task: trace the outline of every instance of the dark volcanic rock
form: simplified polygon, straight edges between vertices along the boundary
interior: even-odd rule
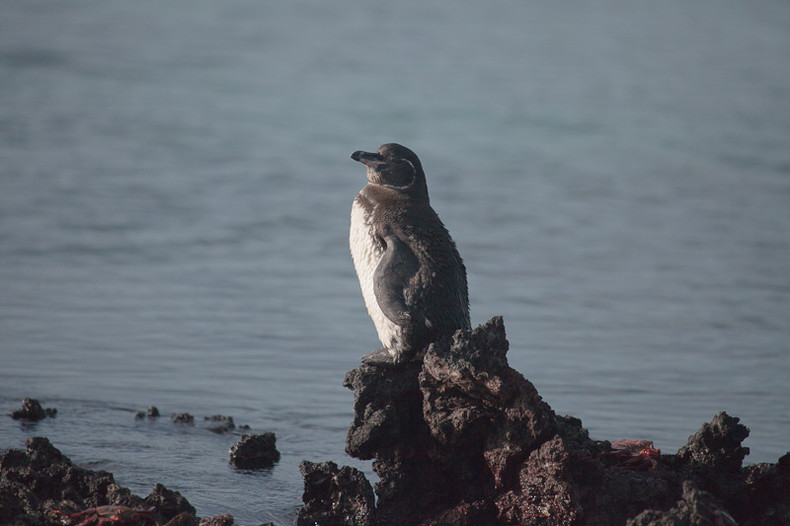
[[[144,507],[154,507],[164,519],[169,520],[185,512],[194,515],[196,510],[179,492],[170,490],[161,484],[156,484],[153,490],[144,500]]]
[[[230,463],[236,467],[243,469],[257,469],[270,467],[280,459],[280,454],[276,447],[276,438],[274,433],[268,432],[262,434],[252,435],[242,435],[241,440],[233,445],[230,450]]]
[[[233,526],[234,522],[233,516],[229,514],[223,514],[212,517],[204,519],[200,521],[199,526]]]
[[[305,485],[303,500],[305,504],[298,514],[297,526],[311,526],[315,524],[343,526],[368,526],[373,524],[374,494],[369,482],[359,470],[346,466],[340,468],[333,462],[314,463],[304,460],[299,466]]]
[[[709,493],[697,489],[691,481],[686,481],[683,485],[682,499],[671,509],[666,511],[647,510],[628,522],[626,526],[664,526],[687,525],[710,526],[737,526],[736,522],[722,506],[720,502]]]
[[[354,419],[347,434],[346,451],[355,458],[374,459],[373,466],[381,481],[375,485],[378,501],[371,517],[374,525],[575,525],[646,524],[690,524],[697,520],[727,524],[732,517],[740,524],[790,524],[790,454],[777,463],[741,468],[748,449],[741,445],[749,430],[724,412],[702,427],[676,455],[662,455],[656,450],[625,451],[605,441],[592,441],[578,418],[556,416],[527,379],[506,364],[508,344],[501,318],[494,318],[473,331],[458,331],[451,339],[430,344],[421,363],[410,363],[400,367],[379,367],[366,363],[346,374],[344,385],[354,391]],[[319,482],[305,476],[307,521],[314,517],[319,524],[349,524],[353,522],[332,522],[333,498],[319,498],[308,486],[331,485],[332,468],[309,464],[309,471]]]
[[[532,384],[507,365],[506,354],[508,346],[501,317],[494,319],[472,331],[457,331],[452,341],[442,341],[430,345],[423,362],[396,369],[363,365],[347,374],[344,384],[354,391],[354,420],[348,433],[346,448],[348,453],[359,458],[376,458],[373,467],[381,480],[376,487],[378,498],[376,524],[416,524],[452,514],[455,521],[464,520],[483,522],[494,520],[493,494],[516,478],[518,463],[553,432],[555,419],[550,407],[543,402]]]
[[[554,431],[555,417],[550,407],[542,400],[534,386],[519,373],[508,366],[506,358],[508,347],[502,317],[497,317],[472,331],[457,331],[451,344],[432,344],[427,352],[419,378],[423,399],[423,416],[433,437],[444,449],[481,452],[496,487],[502,487],[515,472],[513,468]]]
[[[38,400],[29,398],[25,398],[22,403],[22,407],[18,410],[14,411],[11,415],[13,419],[19,420],[36,421],[41,420],[47,417],[55,417],[57,414],[57,409],[53,408],[43,408]]]
[[[194,425],[194,416],[188,413],[172,413],[171,416],[171,421],[175,423],[181,424],[185,424]]]
[[[114,489],[115,482],[111,474],[104,472],[93,472],[74,466],[68,458],[50,444],[46,438],[36,437],[27,440],[25,452],[13,449],[6,452],[0,459],[0,524],[8,524],[14,521],[36,524],[56,523],[57,517],[53,512],[57,509],[72,512],[95,506],[114,504],[109,498],[109,493],[118,494]],[[143,499],[139,499],[135,504],[140,504]]]
[[[210,417],[204,417],[204,420],[214,423],[207,428],[208,430],[219,434],[223,434],[235,429],[235,425],[232,417],[228,416],[218,415],[214,415]]]
[[[496,502],[499,520],[504,524],[544,524],[549,525],[602,524],[622,524],[630,517],[643,510],[649,502],[658,506],[668,506],[676,500],[672,482],[655,475],[658,471],[636,471],[623,469],[616,465],[609,465],[608,444],[590,440],[580,421],[571,417],[557,417],[557,433],[534,450],[521,465],[517,483],[513,484],[498,496]]]
[[[148,418],[153,419],[157,418],[161,416],[159,411],[156,406],[149,406],[147,412],[140,411],[136,414],[135,418],[139,420],[147,417]]]
[[[690,473],[689,477],[694,479],[700,488],[716,495],[725,502],[732,513],[739,515],[746,511],[748,494],[744,493],[745,474],[741,470],[744,457],[749,454],[749,448],[741,446],[741,442],[749,436],[749,429],[739,423],[739,419],[722,412],[714,417],[712,421],[703,425],[698,432],[689,438],[687,445],[680,449],[677,454],[678,458],[686,464]]]
[[[678,451],[678,457],[685,461],[689,461],[704,469],[734,473],[739,472],[742,466],[742,461],[749,452],[749,448],[741,446],[741,442],[749,436],[749,429],[742,425],[737,417],[731,417],[722,411],[709,423],[704,424],[698,432],[689,438],[687,445]]]
[[[145,500],[116,484],[112,474],[101,471],[91,471],[77,467],[45,438],[35,437],[27,440],[26,451],[10,449],[0,457],[0,524],[51,525],[63,525],[60,513],[73,513],[92,507],[107,505],[118,505],[139,508],[155,506],[154,516],[158,523],[164,524],[169,518],[182,511],[189,511],[194,515],[194,510],[185,499],[163,487],[157,489]],[[168,508],[164,502],[177,502],[172,508]],[[173,500],[174,494],[181,498]],[[163,496],[170,495],[170,501]]]
[[[745,468],[746,475],[745,483],[750,493],[749,504],[752,510],[754,524],[776,526],[790,524],[790,475],[790,453],[786,453],[776,464],[763,463]]]
[[[171,519],[163,526],[199,526],[200,521],[194,514],[187,512],[182,512]]]

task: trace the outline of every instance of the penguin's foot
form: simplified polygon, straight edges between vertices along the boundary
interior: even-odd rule
[[[396,363],[393,356],[387,348],[383,347],[366,355],[361,358],[361,362],[364,364],[379,366],[395,367]]]
[[[416,357],[414,353],[406,351],[396,351],[394,352],[386,348],[381,348],[373,352],[363,356],[361,360],[363,364],[388,367],[397,367],[405,365],[410,362]]]

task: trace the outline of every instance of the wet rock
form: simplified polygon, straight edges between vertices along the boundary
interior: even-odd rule
[[[232,417],[220,415],[216,415],[208,417],[204,417],[204,420],[214,423],[207,428],[208,430],[219,434],[223,434],[235,429],[235,425]]]
[[[175,423],[181,424],[185,424],[194,425],[194,416],[188,413],[172,413],[171,416],[171,421]]]
[[[38,400],[29,398],[25,398],[22,403],[22,407],[11,414],[12,418],[17,420],[38,421],[48,417],[55,417],[57,414],[57,409],[53,408],[43,408]]]
[[[333,462],[314,463],[304,460],[300,465],[300,471],[305,483],[305,491],[303,497],[304,506],[298,514],[297,526],[311,526],[315,524],[345,526],[367,526],[373,524],[374,495],[373,490],[363,473],[356,469],[346,466],[340,468]]]
[[[111,474],[104,472],[92,472],[75,466],[45,438],[33,437],[26,441],[26,451],[12,449],[0,456],[0,524],[7,524],[11,521],[48,524],[56,520],[55,509],[71,513],[87,508],[114,503],[109,499],[119,495],[114,488],[116,484]],[[132,504],[139,504],[143,500],[139,499]]]
[[[209,518],[203,519],[199,522],[199,526],[233,526],[234,522],[233,516],[229,514],[222,514]]]
[[[194,509],[183,499],[175,505],[180,495],[163,487],[156,488],[152,494],[159,497],[144,500],[116,484],[112,474],[102,471],[91,471],[76,466],[44,437],[34,437],[27,440],[25,451],[10,449],[0,456],[0,524],[61,525],[61,513],[68,514],[103,505],[116,505],[140,508],[155,506],[154,517],[158,523],[163,524],[174,515],[172,511],[176,509],[184,511],[189,510],[194,514]]]
[[[230,463],[238,468],[245,469],[257,469],[270,467],[280,459],[280,454],[276,447],[276,438],[274,433],[268,432],[262,434],[252,435],[242,435],[241,440],[233,445],[230,450]]]
[[[157,418],[161,416],[159,411],[156,406],[149,406],[146,413],[141,411],[136,414],[135,418],[139,420],[146,418],[152,419]]]
[[[156,484],[151,493],[144,499],[144,507],[154,507],[164,519],[169,520],[184,512],[194,515],[196,510],[179,492],[170,490],[161,484]]]

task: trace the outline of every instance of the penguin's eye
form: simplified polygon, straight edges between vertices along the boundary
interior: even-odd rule
[[[409,187],[414,183],[416,171],[413,164],[409,160],[401,158],[391,158],[388,162],[388,166],[381,174],[383,179],[382,184],[389,187],[399,189],[405,189]]]

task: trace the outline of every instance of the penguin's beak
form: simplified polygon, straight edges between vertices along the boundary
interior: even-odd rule
[[[369,167],[375,168],[382,164],[385,164],[385,160],[378,153],[374,153],[361,151],[356,151],[351,154],[350,158],[354,160],[362,163]]]

